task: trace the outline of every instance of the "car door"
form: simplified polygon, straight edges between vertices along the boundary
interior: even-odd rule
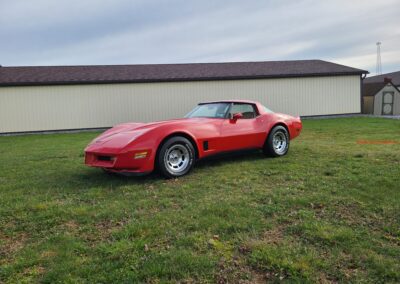
[[[221,126],[221,151],[227,151],[261,147],[260,146],[260,135],[264,135],[266,130],[262,129],[263,124],[261,115],[260,117],[258,111],[254,104],[244,103],[232,103],[227,119],[225,119]],[[234,115],[239,113],[243,116],[234,120]]]

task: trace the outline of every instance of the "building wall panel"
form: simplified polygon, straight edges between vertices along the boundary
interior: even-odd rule
[[[382,115],[382,92],[377,93],[374,97],[375,97],[374,102],[374,115]]]
[[[49,86],[0,87],[0,132],[13,132],[105,127],[128,121],[150,121],[181,117],[193,108],[198,102],[225,99],[247,99],[259,101],[275,111],[296,115],[320,115],[350,113],[360,113],[360,76],[333,76],[331,77],[318,77],[271,79],[216,81],[186,82],[107,84]]]
[[[367,97],[363,97],[364,108],[363,113],[368,114],[373,114],[374,98],[374,96],[365,96]]]
[[[400,92],[396,90],[394,94],[394,100],[393,111],[393,115],[400,115]]]

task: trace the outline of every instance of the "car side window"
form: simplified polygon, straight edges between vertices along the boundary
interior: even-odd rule
[[[229,115],[231,116],[236,113],[242,113],[243,117],[243,119],[251,119],[256,117],[257,115],[254,105],[250,104],[240,103],[234,103],[231,108],[230,111]]]

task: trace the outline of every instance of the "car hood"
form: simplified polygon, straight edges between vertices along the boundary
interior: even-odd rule
[[[211,119],[207,118],[183,118],[181,119],[177,119],[146,123],[125,123],[117,125],[109,129],[100,135],[92,141],[89,145],[86,150],[89,151],[92,149],[99,148],[100,146],[105,147],[111,149],[120,149],[134,141],[137,138],[147,132],[155,128],[167,125],[172,125],[176,124],[180,126],[184,126],[190,124],[206,123],[204,122]]]

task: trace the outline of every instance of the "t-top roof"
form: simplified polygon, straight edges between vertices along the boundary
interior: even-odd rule
[[[159,82],[188,81],[225,80],[273,78],[348,75],[359,75],[369,73],[367,71],[320,60],[299,60],[295,61],[273,61],[251,62],[211,63],[169,64],[127,65],[105,65],[83,66],[37,66],[15,67],[0,67],[0,86],[48,85],[85,84],[128,83]]]

